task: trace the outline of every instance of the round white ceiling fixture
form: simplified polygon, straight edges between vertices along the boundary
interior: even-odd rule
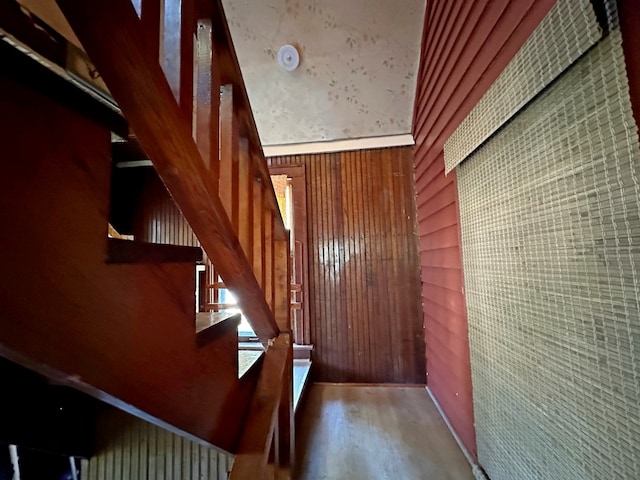
[[[286,71],[293,71],[298,67],[300,60],[299,54],[297,50],[294,46],[290,45],[284,45],[279,49],[278,53],[277,58],[279,65],[283,67]]]

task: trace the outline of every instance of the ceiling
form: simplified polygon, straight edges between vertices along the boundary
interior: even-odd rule
[[[222,0],[253,111],[263,146],[307,144],[340,140],[369,139],[367,147],[380,146],[379,137],[410,135],[425,6],[425,0]],[[79,43],[53,0],[18,0],[74,43]],[[300,51],[301,63],[297,70],[288,72],[278,65],[276,57],[279,48],[285,44],[292,44]],[[327,142],[319,148],[329,148]]]
[[[423,0],[222,0],[262,143],[268,146],[410,134],[425,5]],[[300,51],[301,62],[297,70],[288,72],[278,65],[276,55],[283,44],[292,44]]]

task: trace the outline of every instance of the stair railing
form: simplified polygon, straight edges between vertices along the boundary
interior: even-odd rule
[[[257,478],[278,473],[286,475],[293,459],[292,389],[292,346],[290,318],[290,272],[289,237],[281,218],[221,3],[216,0],[56,0],[166,186],[228,289],[235,295],[238,305],[267,351],[238,449],[231,478]]]

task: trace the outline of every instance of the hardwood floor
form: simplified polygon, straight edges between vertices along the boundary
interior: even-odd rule
[[[334,385],[316,384],[311,387],[301,412],[302,418],[298,435],[298,479],[303,480],[376,480],[380,479],[399,480],[473,480],[472,470],[423,387]]]

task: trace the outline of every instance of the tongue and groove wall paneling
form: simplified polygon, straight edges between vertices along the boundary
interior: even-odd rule
[[[412,166],[413,157],[411,149],[405,147],[324,154],[302,155],[270,158],[271,165],[306,165],[307,197],[311,340],[314,345],[314,368],[317,380],[334,382],[399,383],[424,383],[424,345],[419,297],[419,285],[415,225],[415,211]]]
[[[191,228],[173,200],[166,188],[152,167],[140,167],[145,169],[144,179],[139,199],[135,209],[134,229],[133,233],[136,240],[157,243],[182,245],[199,247],[200,245]]]
[[[131,206],[135,213],[132,232],[136,240],[155,243],[201,247],[200,243],[191,228],[155,171],[152,167],[140,167],[145,169],[139,195],[135,204]],[[207,269],[208,283],[214,283],[217,279],[214,273],[215,269],[203,249],[203,262]],[[206,296],[199,301],[202,306],[208,302],[214,300],[210,290],[202,288],[201,293]]]
[[[466,312],[461,264],[455,171],[445,177],[444,170],[443,147],[445,142],[490,86],[554,4],[556,0],[494,1],[462,0],[458,2],[436,0],[427,4],[414,114],[413,131],[415,140],[415,181],[423,303],[426,343],[427,383],[468,451],[474,459],[476,450],[472,399]]]
[[[226,480],[233,461],[233,457],[172,433],[119,410],[109,409],[99,412],[96,428],[96,453],[89,459],[83,459],[81,464],[82,478],[88,480]]]

